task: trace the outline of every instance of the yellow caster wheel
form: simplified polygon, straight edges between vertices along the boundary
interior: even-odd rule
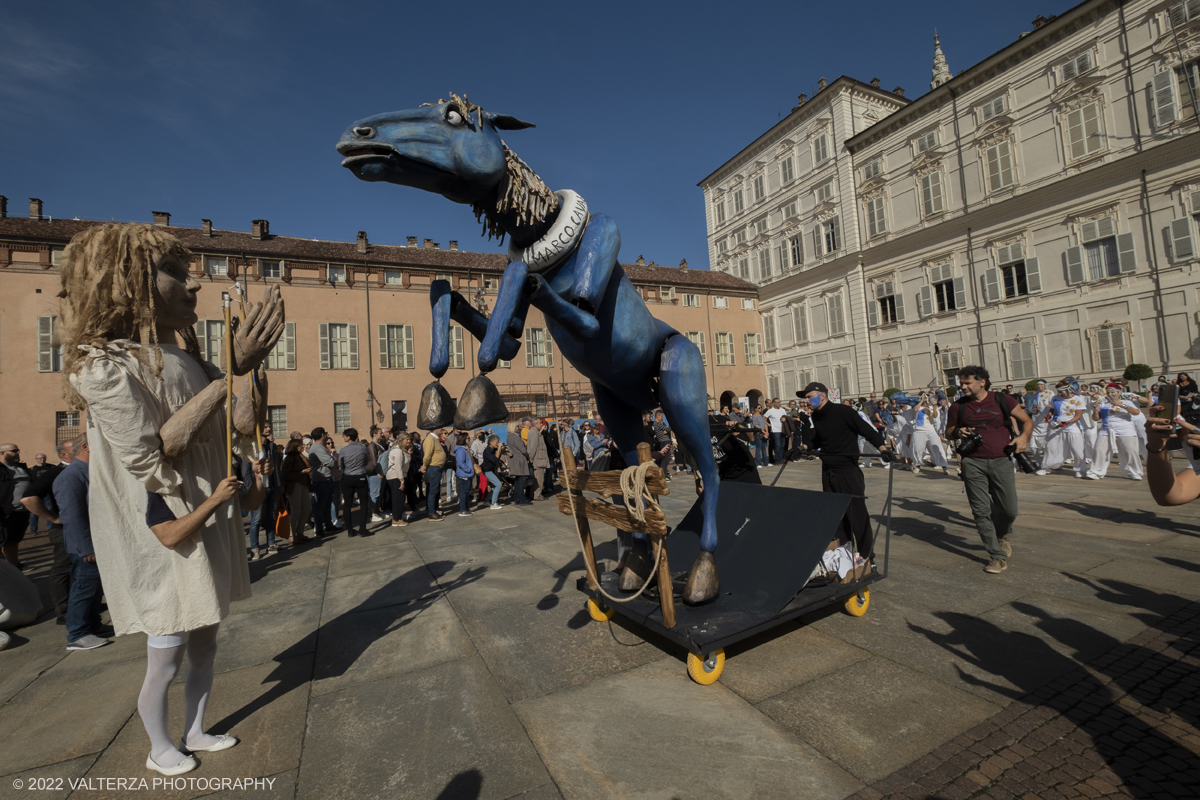
[[[687,668],[689,676],[697,683],[703,685],[709,685],[717,681],[722,673],[725,661],[724,649],[719,649],[706,656],[700,656],[689,652],[687,659]]]
[[[845,609],[850,615],[857,616],[864,616],[868,609],[870,598],[870,594],[868,589],[863,589],[860,595],[856,594],[848,598],[845,604]]]
[[[610,620],[616,613],[613,609],[604,608],[592,599],[588,599],[586,604],[589,614],[593,620],[601,622]]]

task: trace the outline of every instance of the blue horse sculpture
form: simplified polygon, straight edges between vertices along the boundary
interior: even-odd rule
[[[363,118],[346,130],[337,146],[343,164],[362,180],[388,182],[423,189],[471,206],[489,234],[510,237],[509,259],[491,318],[485,317],[445,281],[432,282],[433,332],[430,372],[439,379],[448,368],[448,328],[452,318],[482,342],[477,356],[481,375],[469,382],[456,408],[436,379],[423,396],[420,427],[439,427],[453,419],[464,429],[505,420],[507,412],[487,374],[517,354],[529,305],[541,310],[560,353],[591,382],[598,412],[627,463],[637,464],[636,446],[643,440],[642,412],[661,405],[678,439],[700,468],[704,517],[700,555],[692,566],[684,596],[685,603],[702,603],[717,596],[719,585],[713,553],[717,543],[716,519],[719,485],[707,418],[707,394],[702,358],[695,344],[652,315],[618,262],[620,238],[615,222],[603,214],[589,213],[586,202],[572,191],[552,192],[502,141],[497,131],[534,127],[530,123],[486,111],[453,94],[450,101]],[[634,534],[619,588],[631,592],[650,576],[652,561],[645,536]]]

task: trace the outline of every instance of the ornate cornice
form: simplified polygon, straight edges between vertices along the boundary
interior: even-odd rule
[[[1107,79],[1106,75],[1093,71],[1087,75],[1067,82],[1055,89],[1050,95],[1050,102],[1052,106],[1057,106],[1065,110],[1072,110],[1094,98],[1102,98],[1101,88]]]
[[[914,161],[910,167],[910,173],[919,179],[920,178],[930,173],[941,170],[943,153],[936,148],[923,154]]]

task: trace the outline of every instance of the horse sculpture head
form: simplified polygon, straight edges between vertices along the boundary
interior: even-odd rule
[[[450,99],[412,109],[374,115],[354,122],[342,135],[336,149],[343,157],[342,165],[364,181],[385,181],[437,193],[457,203],[476,205],[492,196],[511,166],[508,161],[515,158],[501,140],[498,131],[524,129],[534,125],[509,116],[488,112],[452,93]]]

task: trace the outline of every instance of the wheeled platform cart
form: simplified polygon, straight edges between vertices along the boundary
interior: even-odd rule
[[[688,650],[687,672],[699,684],[715,683],[724,669],[725,647],[801,616],[841,603],[851,616],[864,616],[870,604],[870,585],[887,577],[890,547],[892,477],[889,471],[888,492],[880,522],[876,523],[875,550],[884,556],[838,580],[836,574],[809,579],[830,543],[851,499],[850,495],[732,482],[721,484],[718,517],[719,544],[714,554],[720,580],[720,596],[704,605],[689,606],[674,600],[685,575],[671,575],[670,568],[688,570],[698,555],[703,509],[699,499],[668,537],[662,512],[639,528],[624,507],[581,497],[584,489],[612,496],[617,493],[602,487],[619,482],[619,472],[575,474],[588,477],[564,483],[575,498],[559,495],[560,510],[576,515],[588,575],[578,580],[577,588],[587,596],[588,611],[597,622],[619,616]],[[613,572],[598,573],[587,520],[591,519],[648,534],[655,549],[665,547],[648,591],[631,600],[616,602],[633,596],[618,590],[618,575]],[[647,469],[646,486],[662,495],[670,492],[657,468]],[[564,465],[570,459],[567,474],[574,473],[574,461],[564,449]],[[638,451],[643,462],[649,459],[649,448],[645,444]]]

